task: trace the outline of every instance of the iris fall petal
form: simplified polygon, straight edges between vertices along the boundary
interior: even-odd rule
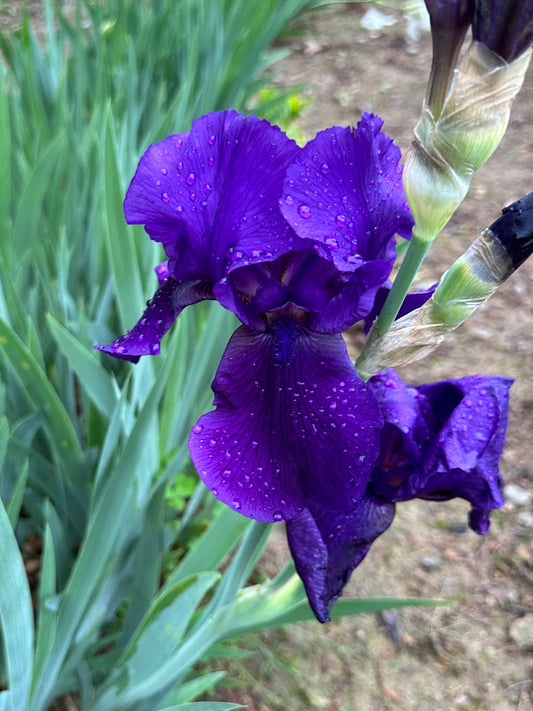
[[[287,537],[297,571],[304,584],[310,604],[319,622],[327,622],[330,618],[330,606],[341,594],[352,572],[361,562],[370,548],[373,541],[388,528],[394,517],[395,505],[391,502],[367,493],[361,500],[351,506],[344,512],[337,511],[333,513],[321,505],[313,505],[299,516],[287,522]]]
[[[192,282],[180,283],[168,277],[160,285],[151,300],[147,303],[147,307],[137,324],[125,334],[110,344],[94,346],[96,349],[108,353],[116,358],[137,363],[141,356],[160,354],[160,341],[184,308],[200,301],[213,298],[210,291],[210,287],[203,282]],[[166,273],[163,266],[161,273]]]
[[[326,505],[330,510],[344,509],[362,497],[379,447],[379,433],[382,422],[376,403],[368,387],[359,377],[349,359],[341,336],[313,333],[290,321],[281,321],[267,332],[258,335],[243,325],[235,332],[223,356],[213,383],[215,410],[201,417],[193,429],[189,441],[192,459],[202,479],[220,500],[249,517],[265,521],[273,521],[293,518],[313,503]]]

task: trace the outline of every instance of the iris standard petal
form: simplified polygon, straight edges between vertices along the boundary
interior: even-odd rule
[[[275,258],[280,254],[290,250],[298,240],[280,213],[278,203],[287,166],[298,155],[299,147],[278,128],[254,116],[246,117],[232,110],[209,114],[193,122],[190,133],[171,136],[148,148],[141,160],[123,203],[126,219],[131,224],[144,224],[151,238],[162,243],[169,260],[170,275],[178,281],[203,280],[215,283],[234,268]]]
[[[327,622],[330,618],[330,606],[341,594],[353,571],[361,562],[370,548],[373,541],[386,530],[393,520],[395,509],[394,503],[375,496],[367,492],[364,497],[345,512],[333,512],[318,505],[314,505],[295,518],[287,521],[287,534],[289,545],[297,571],[304,584],[311,608],[320,622]]]
[[[192,459],[202,479],[220,500],[249,517],[266,521],[289,519],[299,514],[313,502],[335,509],[343,510],[362,497],[379,447],[379,434],[382,422],[377,405],[368,387],[359,377],[349,359],[341,336],[312,333],[291,320],[280,320],[265,332],[258,335],[243,325],[233,335],[223,356],[213,383],[215,410],[201,417],[193,429],[189,441]]]
[[[488,529],[490,511],[503,505],[502,480],[498,467],[505,440],[508,408],[508,390],[512,383],[512,379],[490,376],[472,376],[415,387],[406,387],[394,371],[387,371],[370,379],[369,384],[379,403],[386,423],[383,429],[381,451],[372,474],[372,484],[379,495],[396,502],[416,498],[443,500],[459,496],[471,502],[470,525],[477,533],[485,533]]]
[[[320,243],[319,254],[330,257],[340,271],[352,271],[366,261],[385,258],[392,265],[395,257],[393,237],[397,233],[409,239],[413,223],[407,204],[401,181],[402,170],[399,164],[401,154],[390,138],[381,132],[383,121],[374,115],[365,112],[356,129],[335,127],[321,132],[303,148],[288,170],[280,203],[282,212],[299,236]]]
[[[168,277],[160,285],[151,300],[147,303],[147,307],[138,323],[125,334],[110,344],[94,346],[98,349],[117,358],[137,363],[141,356],[160,354],[160,341],[184,308],[200,301],[213,298],[211,294],[210,286],[203,282],[190,282],[180,283]],[[163,268],[161,273],[165,273]]]

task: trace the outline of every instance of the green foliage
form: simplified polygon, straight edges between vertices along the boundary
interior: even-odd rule
[[[156,284],[152,271],[162,254],[140,229],[126,226],[122,212],[123,192],[146,145],[170,133],[187,130],[195,116],[231,106],[242,109],[252,95],[266,113],[274,111],[276,97],[261,92],[260,73],[274,57],[267,49],[288,21],[311,0],[155,0],[151,3],[77,0],[71,21],[55,2],[45,1],[46,39],[39,41],[26,13],[19,31],[0,37],[4,62],[0,109],[0,229],[3,236],[0,264],[0,496],[0,618],[3,653],[0,657],[0,709],[8,711],[46,711],[63,692],[77,692],[84,711],[215,711],[237,707],[225,704],[191,702],[219,679],[219,675],[194,675],[193,665],[221,641],[250,630],[311,617],[299,582],[290,575],[241,591],[266,540],[268,525],[254,523],[216,504],[190,472],[186,441],[189,428],[210,403],[210,384],[222,351],[234,327],[234,316],[209,302],[187,310],[164,342],[162,359],[145,359],[135,366],[98,356],[91,345],[111,340],[135,322]],[[37,545],[40,568],[37,582],[26,575],[24,547],[30,540]],[[297,95],[291,94],[279,119],[287,121],[302,108]],[[238,550],[222,576],[217,570],[238,545]],[[362,610],[354,601],[348,612]]]

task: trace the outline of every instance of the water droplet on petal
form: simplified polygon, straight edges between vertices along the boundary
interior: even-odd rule
[[[203,430],[203,426],[199,424],[195,424],[192,429],[193,433],[198,434],[200,434]]]
[[[189,185],[193,185],[195,183],[196,177],[194,173],[192,172],[191,172],[186,179],[186,183]]]
[[[344,261],[350,264],[355,264],[359,259],[358,255],[344,255],[343,258]]]
[[[214,145],[215,141],[216,140],[215,135],[211,135],[209,139],[208,140],[209,145]]]
[[[334,238],[326,238],[325,240],[325,244],[329,246],[333,251],[337,250],[339,245],[338,244],[337,240]]]
[[[168,194],[165,192],[164,192],[161,197],[161,198],[164,203],[168,203],[170,199]]]
[[[294,199],[291,195],[287,195],[285,198],[285,204],[290,205],[291,205],[294,203]]]
[[[281,512],[275,512],[273,515],[273,520],[276,522],[278,522],[283,520],[283,516]]]
[[[343,214],[338,214],[336,217],[336,223],[338,227],[344,227],[346,222],[346,216]]]
[[[328,174],[329,170],[329,167],[327,163],[323,163],[321,167],[321,171],[323,175]]]
[[[307,205],[303,204],[299,206],[298,211],[298,212],[302,218],[306,219],[310,217],[311,211],[310,207]]]
[[[209,443],[209,447],[213,448],[216,447],[217,443],[216,439],[210,439]]]

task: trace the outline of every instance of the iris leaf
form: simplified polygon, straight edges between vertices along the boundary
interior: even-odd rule
[[[0,499],[0,558],[2,562],[0,568],[0,617],[12,707],[24,711],[29,697],[33,666],[33,617],[31,597],[24,565],[21,554],[5,508]]]

